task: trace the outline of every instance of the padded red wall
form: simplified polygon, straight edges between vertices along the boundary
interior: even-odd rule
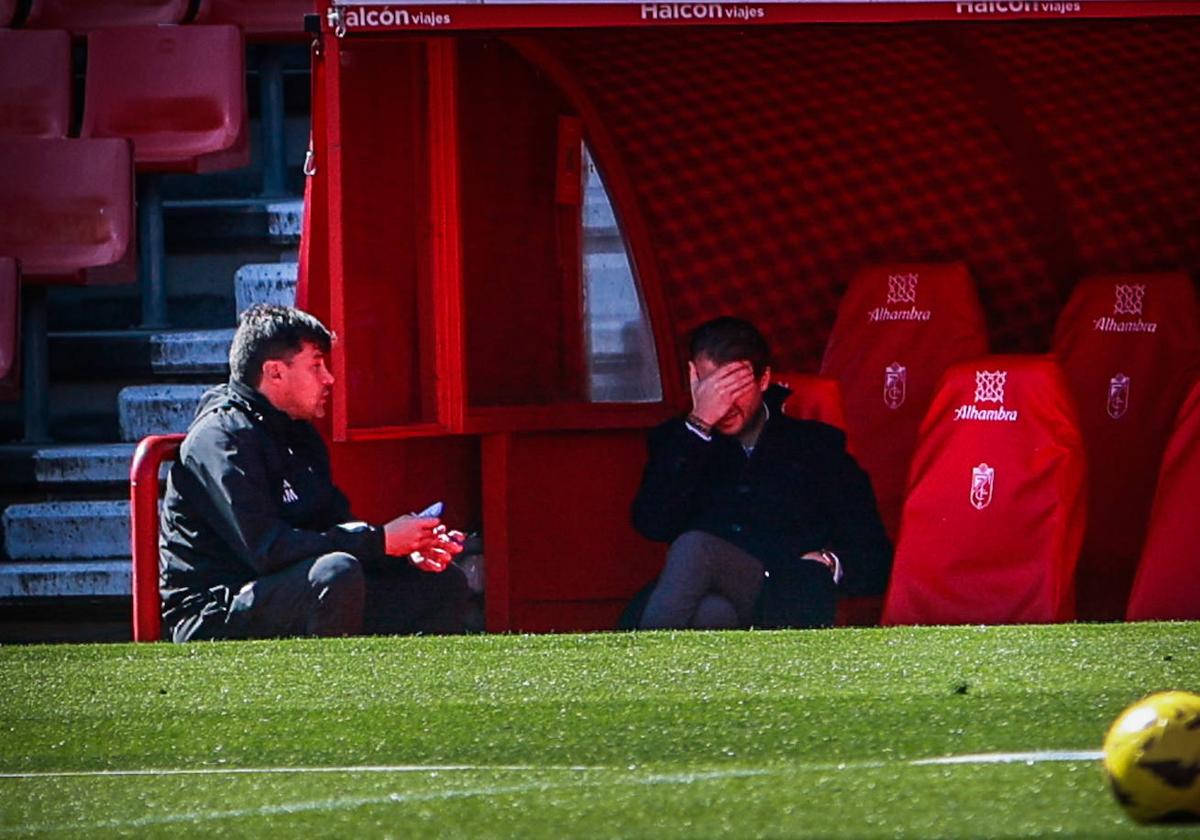
[[[719,313],[744,314],[763,325],[778,349],[778,366],[797,370],[816,369],[838,299],[856,270],[868,262],[964,260],[978,282],[996,351],[1046,351],[1057,311],[1075,279],[1087,273],[1175,268],[1200,271],[1200,96],[1200,24],[1190,19],[1147,22],[1058,21],[970,25],[807,26],[772,30],[682,29],[553,32],[536,36],[581,83],[612,137],[646,222],[678,334]]]

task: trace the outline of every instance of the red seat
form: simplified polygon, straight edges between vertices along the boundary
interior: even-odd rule
[[[0,0],[0,27],[8,27],[12,22],[16,12],[17,4],[17,0]]]
[[[162,464],[177,457],[184,434],[167,434],[147,437],[140,442],[131,464],[130,475],[133,620],[133,641],[157,641],[161,639],[161,603],[159,585],[159,475]]]
[[[0,257],[0,396],[11,397],[18,396],[20,331],[20,295],[19,274],[16,261],[9,257]]]
[[[1049,356],[990,356],[954,365],[945,373],[920,430],[883,619],[884,624],[935,624],[1052,622],[1073,618],[1073,574],[1085,524],[1085,457],[1073,407],[1062,372]]]
[[[863,268],[850,284],[839,305],[837,318],[825,350],[820,374],[839,380],[845,400],[848,436],[862,466],[870,475],[884,524],[893,540],[896,536],[910,462],[920,424],[941,374],[951,363],[988,352],[985,319],[971,278],[964,264],[941,265],[901,264]]]
[[[33,0],[23,25],[27,28],[42,28],[65,29],[80,34],[103,28],[183,23],[189,11],[190,0],[104,0],[100,2],[82,2],[78,0]]]
[[[61,31],[38,31],[0,30],[0,135],[63,138],[69,133],[71,115],[71,46],[69,33]]]
[[[772,372],[772,381],[789,389],[791,393],[783,402],[783,412],[789,416],[799,419],[817,420],[844,430],[846,426],[845,411],[839,383],[836,379],[810,374],[783,372]]]
[[[304,26],[304,15],[316,13],[316,3],[312,0],[202,0],[193,22],[209,24],[233,24],[239,26],[247,38],[252,40],[273,39],[297,39],[305,37]]]
[[[239,31],[233,26],[189,26],[181,27],[140,27],[92,31],[88,38],[88,63],[81,137],[128,137],[133,141],[135,161],[139,170],[208,172],[245,166],[249,161],[243,40]]]
[[[1075,399],[1089,459],[1089,520],[1077,578],[1078,613],[1082,619],[1118,620],[1123,617],[1146,529],[1162,452],[1180,404],[1200,360],[1200,315],[1192,282],[1186,274],[1172,274],[1095,277],[1079,282],[1057,322],[1053,346]]]
[[[1160,471],[1146,538],[1125,615],[1127,620],[1200,620],[1200,562],[1197,558],[1197,548],[1200,544],[1200,379],[1196,379],[1184,401],[1167,444]]]
[[[125,140],[109,139],[97,140],[0,138],[0,252],[21,259],[24,280],[79,282],[97,282],[96,276],[84,274],[86,269],[120,263],[132,247],[134,223],[133,174],[130,144]]]

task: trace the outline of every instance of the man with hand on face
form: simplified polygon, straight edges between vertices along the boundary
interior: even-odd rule
[[[436,516],[403,515],[377,527],[353,520],[346,497],[332,483],[328,452],[312,421],[323,417],[334,379],[326,365],[334,337],[315,317],[290,307],[255,305],[242,315],[230,349],[230,381],[205,393],[168,478],[160,530],[160,584],[164,632],[174,641],[368,633],[461,632],[469,593],[463,573],[449,562],[461,549],[462,534],[447,530]]]
[[[666,564],[647,601],[638,626],[642,628],[719,628],[828,626],[833,623],[838,595],[882,595],[891,567],[891,547],[878,514],[869,479],[846,450],[843,432],[822,422],[791,419],[781,412],[787,389],[770,385],[769,348],[760,332],[747,321],[724,316],[698,327],[691,337],[689,371],[693,410],[684,418],[672,419],[650,433],[648,463],[631,511],[635,528],[649,539],[670,543]]]

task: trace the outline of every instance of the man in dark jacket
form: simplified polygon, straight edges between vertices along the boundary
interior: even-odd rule
[[[326,364],[333,336],[316,318],[293,308],[263,305],[250,308],[240,319],[230,351],[231,381],[205,393],[169,477],[161,518],[160,577],[164,629],[173,641],[306,635],[343,635],[363,632],[460,632],[468,593],[463,574],[448,562],[461,549],[459,533],[446,531],[436,516],[400,516],[379,527],[352,520],[347,498],[333,485],[326,446],[311,421],[323,417],[333,379]]]
[[[787,418],[780,409],[787,389],[770,387],[769,348],[762,334],[749,322],[727,317],[705,323],[692,334],[689,370],[693,407],[687,417],[669,421],[650,432],[648,462],[632,510],[633,526],[647,538],[671,543],[666,563],[641,616],[641,628],[823,627],[833,623],[838,595],[875,595],[883,593],[890,573],[891,547],[881,522],[868,477],[846,451],[843,432],[824,423]]]

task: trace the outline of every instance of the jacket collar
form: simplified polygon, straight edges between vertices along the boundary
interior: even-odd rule
[[[285,434],[294,422],[287,414],[274,406],[260,391],[237,379],[230,378],[227,387],[231,401],[241,404],[252,416],[272,429]]]

